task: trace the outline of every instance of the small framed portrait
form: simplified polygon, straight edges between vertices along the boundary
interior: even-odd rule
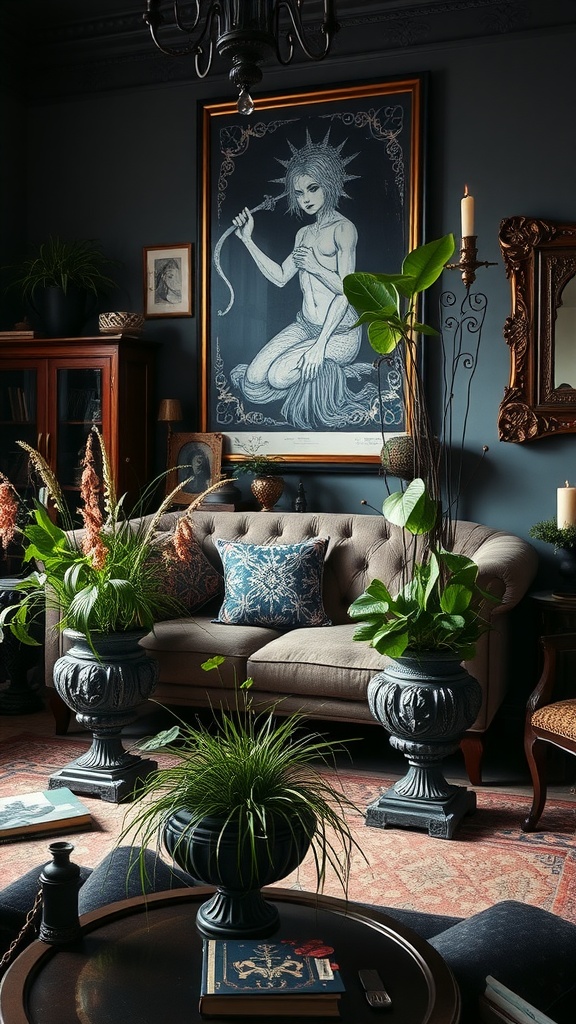
[[[192,316],[192,244],[177,244],[143,247],[144,313],[147,318]]]
[[[178,504],[190,504],[205,490],[220,479],[221,471],[223,437],[222,433],[191,433],[175,432],[170,435],[168,449],[168,460],[169,472],[167,476],[166,493],[170,494],[181,482],[182,488],[173,500]]]

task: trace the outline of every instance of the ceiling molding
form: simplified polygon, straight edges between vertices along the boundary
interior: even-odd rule
[[[191,58],[167,58],[154,47],[142,17],[146,0],[81,0],[25,0],[1,0],[0,31],[4,40],[2,58],[2,85],[20,93],[24,98],[70,96],[128,87],[195,80]],[[475,0],[338,0],[337,7],[341,30],[337,35],[328,61],[411,49],[511,33],[537,31],[551,26],[576,25],[574,0]],[[227,67],[216,58],[212,78],[227,77]],[[310,0],[310,23],[320,9],[318,0]],[[304,66],[308,61],[295,55],[294,64]]]

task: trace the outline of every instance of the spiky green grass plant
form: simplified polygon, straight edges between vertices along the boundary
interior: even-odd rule
[[[320,733],[307,731],[299,713],[279,718],[273,710],[255,714],[248,699],[243,708],[214,714],[210,725],[190,725],[174,715],[179,725],[137,745],[139,751],[170,754],[177,762],[171,766],[157,769],[146,782],[135,803],[127,813],[119,844],[129,839],[142,852],[152,845],[159,853],[166,824],[175,812],[185,810],[191,817],[180,839],[183,843],[204,818],[217,818],[221,824],[220,838],[230,824],[238,826],[239,852],[247,847],[255,855],[251,870],[256,871],[255,848],[281,825],[297,838],[304,833],[311,841],[318,891],[324,886],[328,866],[332,868],[346,896],[353,849],[361,851],[351,831],[345,814],[359,811],[345,793],[326,778],[325,769],[334,767],[336,753],[347,750],[343,744],[325,739]],[[148,880],[143,856],[137,857],[143,885]],[[206,662],[203,667],[214,668],[225,659],[218,657]],[[251,679],[241,685],[248,689]]]

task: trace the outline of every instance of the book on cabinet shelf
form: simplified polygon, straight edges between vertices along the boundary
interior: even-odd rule
[[[199,1010],[205,1016],[238,1016],[261,1017],[286,1016],[309,1016],[338,1017],[340,997],[344,987],[338,971],[331,963],[329,956],[309,956],[298,943],[260,940],[206,940],[203,945],[203,967]]]

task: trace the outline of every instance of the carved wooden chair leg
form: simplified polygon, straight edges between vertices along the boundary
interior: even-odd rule
[[[547,795],[547,744],[533,734],[525,737],[525,752],[531,775],[534,794],[532,806],[528,815],[521,827],[523,831],[534,831],[544,809]]]
[[[464,759],[466,771],[471,784],[477,786],[482,785],[482,760],[484,752],[484,740],[482,734],[471,733],[467,733],[460,742],[460,747],[462,751]]]

